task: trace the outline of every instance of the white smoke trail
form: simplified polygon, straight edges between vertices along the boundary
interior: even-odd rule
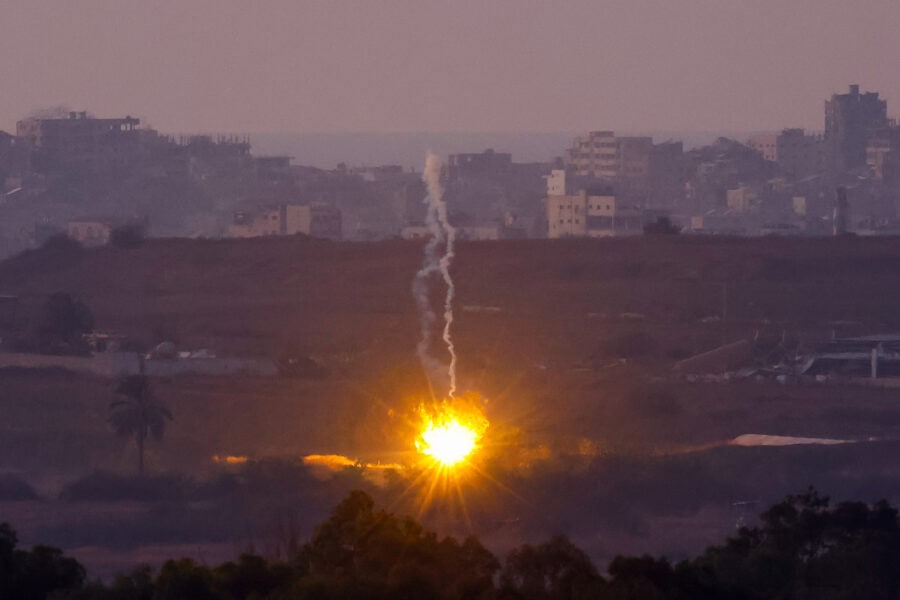
[[[448,372],[450,383],[448,396],[453,397],[456,390],[456,354],[450,331],[453,320],[452,302],[455,295],[455,287],[449,271],[454,255],[455,230],[450,224],[447,217],[447,207],[443,200],[444,190],[440,183],[442,165],[440,160],[436,155],[429,153],[427,157],[423,177],[428,193],[425,201],[427,205],[426,221],[431,237],[425,247],[423,262],[413,281],[413,292],[421,317],[422,336],[417,348],[417,353],[425,368],[432,371],[438,364],[430,355],[431,328],[436,318],[432,310],[428,296],[427,279],[433,273],[440,272],[447,287],[444,305],[444,325],[442,338],[446,345],[451,358]],[[437,250],[442,241],[445,247],[443,256],[438,259]]]

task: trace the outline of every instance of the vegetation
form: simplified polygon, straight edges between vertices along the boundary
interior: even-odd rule
[[[116,248],[127,249],[140,247],[143,243],[146,237],[146,228],[143,222],[132,222],[115,227],[110,231],[109,244]]]
[[[6,523],[0,523],[0,598],[22,600],[44,600],[54,593],[70,590],[75,591],[81,587],[85,579],[85,570],[76,560],[64,556],[61,550],[45,546],[36,546],[29,551],[17,549],[18,539],[14,530]]]
[[[676,235],[680,233],[682,228],[677,226],[672,223],[669,217],[665,216],[660,216],[653,222],[648,223],[643,226],[643,232],[647,235]]]
[[[42,346],[45,352],[65,354],[76,353],[84,353],[86,349],[82,338],[84,334],[93,331],[94,317],[87,305],[77,298],[65,292],[57,292],[50,295],[43,306],[43,317],[39,330],[42,340]]]
[[[813,489],[787,498],[762,513],[760,526],[740,529],[735,536],[693,558],[673,565],[666,558],[618,556],[602,576],[585,553],[561,535],[537,546],[524,545],[511,551],[503,564],[473,536],[461,542],[449,537],[442,539],[413,520],[375,509],[373,499],[362,491],[352,491],[317,529],[309,541],[284,558],[269,558],[247,553],[234,560],[211,568],[188,559],[168,560],[158,571],[143,566],[107,585],[98,582],[86,584],[83,567],[54,548],[38,546],[30,551],[16,550],[17,536],[7,524],[0,525],[0,597],[25,599],[53,597],[73,600],[178,599],[219,600],[254,599],[433,599],[573,600],[583,598],[606,600],[680,599],[721,600],[729,599],[766,600],[773,598],[894,600],[900,590],[900,525],[897,510],[883,501],[870,506],[859,502],[844,502],[833,507]]]
[[[166,421],[174,419],[168,408],[154,397],[148,380],[143,374],[126,377],[115,390],[124,398],[112,402],[109,407],[110,412],[108,420],[118,435],[135,438],[138,454],[138,473],[143,475],[145,442],[149,436],[161,441],[165,430]]]

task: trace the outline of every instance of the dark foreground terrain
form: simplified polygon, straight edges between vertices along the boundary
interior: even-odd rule
[[[304,538],[348,490],[363,486],[386,506],[420,515],[425,523],[447,533],[473,532],[496,551],[566,532],[602,564],[616,554],[648,552],[683,558],[719,540],[771,502],[812,485],[838,499],[900,501],[900,403],[894,390],[847,385],[756,382],[690,384],[672,376],[672,365],[680,359],[737,339],[789,339],[801,345],[832,336],[900,331],[900,243],[892,239],[752,239],[678,238],[595,241],[525,241],[460,244],[453,272],[457,285],[455,335],[461,388],[487,399],[486,412],[492,424],[474,470],[463,481],[465,508],[445,497],[423,508],[415,492],[405,493],[416,468],[392,475],[364,464],[415,463],[409,415],[429,390],[414,354],[420,328],[409,287],[421,260],[421,245],[412,243],[348,244],[284,238],[237,241],[154,240],[134,249],[101,248],[74,252],[45,248],[0,263],[0,294],[19,296],[18,308],[3,339],[27,340],[34,334],[47,295],[61,290],[81,298],[93,311],[97,329],[120,331],[145,348],[170,339],[183,349],[210,348],[220,355],[304,357],[318,365],[316,372],[287,377],[187,375],[153,381],[154,392],[175,413],[162,442],[148,445],[149,478],[134,478],[134,444],[113,435],[104,419],[117,382],[59,370],[0,371],[0,519],[12,522],[26,544],[40,541],[67,547],[99,574],[178,554],[222,561],[249,547],[273,553],[292,535]],[[841,439],[852,443],[828,446],[738,447],[728,441],[747,433]],[[342,454],[362,464],[339,472],[309,468],[299,460],[307,454]],[[229,455],[249,458],[247,463],[226,464],[212,459]]]

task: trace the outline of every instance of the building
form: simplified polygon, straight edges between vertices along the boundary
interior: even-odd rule
[[[825,140],[827,147],[829,166],[842,172],[866,165],[866,149],[868,140],[871,133],[887,126],[887,104],[885,100],[880,99],[877,92],[859,93],[859,85],[849,85],[849,93],[832,95],[831,100],[825,101]]]
[[[726,191],[726,205],[728,209],[738,212],[746,212],[758,207],[759,199],[755,191],[750,186],[740,186]]]
[[[616,177],[620,179],[629,179],[646,180],[650,172],[650,159],[654,146],[651,137],[616,137]]]
[[[617,136],[611,131],[592,131],[585,136],[577,137],[566,153],[564,163],[571,175],[584,178],[591,178],[599,182],[616,186],[616,196],[636,206],[668,209],[677,204],[684,194],[683,160],[683,146],[681,142],[669,142],[654,144],[651,137],[637,136]]]
[[[566,151],[566,164],[572,168],[575,175],[610,180],[616,178],[618,171],[618,154],[616,137],[613,131],[593,131],[584,136],[576,137],[571,148]]]
[[[875,179],[891,184],[900,183],[900,129],[892,120],[887,127],[873,133],[868,142],[866,149],[866,163]]]
[[[77,168],[92,172],[104,172],[118,170],[132,166],[140,159],[141,147],[138,126],[141,120],[127,116],[123,118],[101,119],[90,117],[84,112],[70,112],[68,118],[48,118],[32,117],[17,122],[17,137],[21,138],[36,151],[35,168],[41,169],[66,168]]]
[[[653,146],[649,157],[648,174],[649,195],[646,202],[648,208],[669,210],[679,205],[683,201],[685,189],[685,178],[683,161],[684,155],[682,142],[667,141]]]
[[[15,177],[19,183],[23,175],[29,170],[29,161],[30,155],[23,140],[4,131],[0,131],[0,191],[4,191],[5,188],[4,183],[6,178]]]
[[[634,235],[642,233],[643,221],[642,211],[634,206],[627,206],[617,199],[610,188],[582,188],[573,194],[568,193],[557,194],[566,190],[565,171],[555,169],[548,178],[548,194],[545,200],[545,206],[548,229],[547,237],[553,239],[568,237],[608,237],[626,235]]]
[[[807,357],[799,369],[801,375],[844,379],[865,378],[869,379],[896,378],[900,377],[900,335],[876,335],[853,338],[832,340],[819,346],[815,351]]]
[[[303,234],[313,237],[338,240],[342,238],[342,216],[340,210],[329,205],[309,204],[283,204],[257,212],[245,211],[235,211],[229,231],[229,236],[243,238]]]
[[[498,240],[503,238],[503,228],[498,225],[468,225],[454,227],[454,239],[457,241],[473,241]],[[429,239],[432,235],[431,228],[425,225],[410,225],[402,228],[401,235],[402,239],[410,240]]]
[[[772,133],[752,135],[748,140],[747,145],[761,154],[765,160],[775,162],[778,160],[777,143],[777,135]]]
[[[103,219],[80,219],[69,221],[66,226],[66,233],[69,237],[85,246],[99,246],[107,244],[114,226],[109,220]]]
[[[782,131],[776,138],[776,160],[786,175],[794,179],[799,179],[824,172],[826,156],[824,138],[820,135],[808,135],[803,129],[789,128]]]
[[[447,164],[448,174],[451,179],[459,177],[491,175],[506,173],[512,168],[512,155],[508,153],[499,153],[490,148],[481,153],[471,153],[449,154]]]

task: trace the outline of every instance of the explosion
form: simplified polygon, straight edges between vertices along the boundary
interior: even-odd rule
[[[479,443],[489,424],[480,410],[475,406],[464,406],[458,402],[451,404],[445,404],[430,412],[421,406],[422,426],[421,432],[415,443],[417,449],[421,454],[431,457],[442,468],[455,467],[464,461],[479,447]]]
[[[445,466],[452,466],[463,460],[475,449],[477,436],[476,432],[462,425],[456,420],[444,425],[436,426],[432,423],[421,435],[423,443],[418,450],[424,454],[429,455]]]

